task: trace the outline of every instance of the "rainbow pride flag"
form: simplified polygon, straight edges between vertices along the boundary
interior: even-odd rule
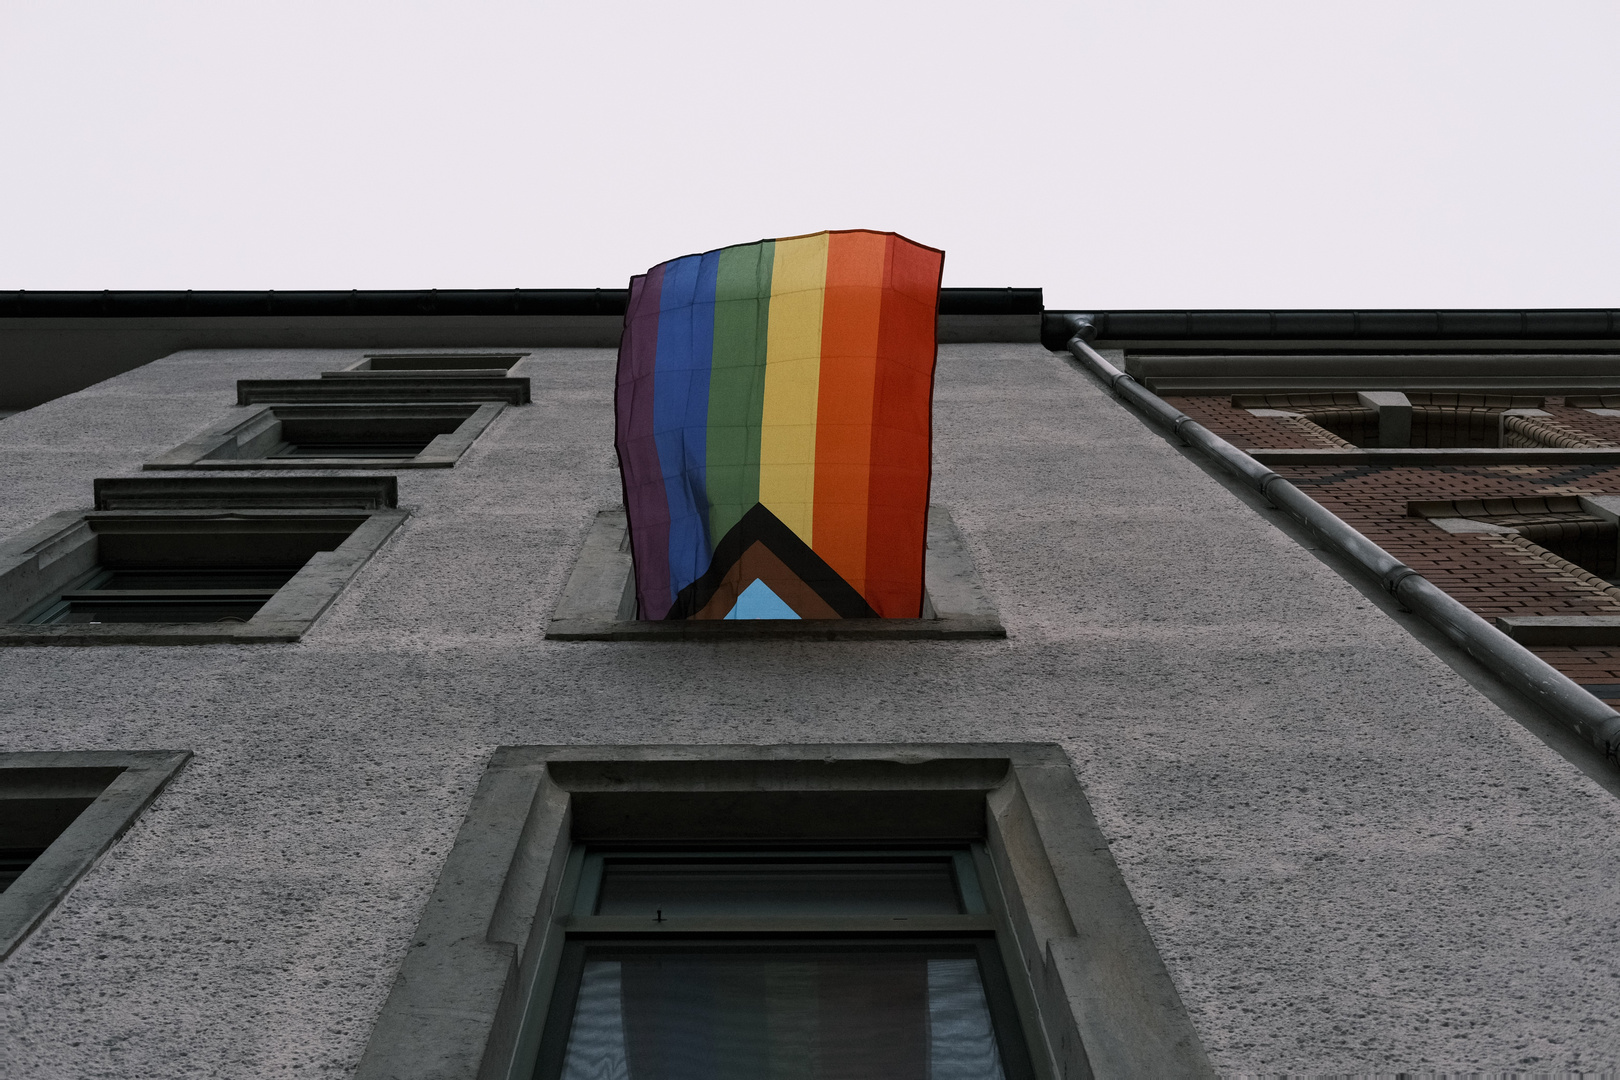
[[[921,615],[931,452],[931,401],[936,349],[935,329],[943,253],[891,234],[851,229],[729,247],[666,262],[633,279],[617,366],[616,439],[630,530],[640,618],[915,618]]]

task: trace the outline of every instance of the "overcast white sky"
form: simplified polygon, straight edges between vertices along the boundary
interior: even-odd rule
[[[892,229],[946,250],[947,286],[1044,286],[1049,307],[1620,306],[1620,3],[1364,2],[963,3],[459,2],[107,2],[0,0],[0,289],[249,289],[612,287],[665,258],[733,243],[833,227]]]

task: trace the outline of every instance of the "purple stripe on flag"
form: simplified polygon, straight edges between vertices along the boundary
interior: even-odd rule
[[[675,600],[670,584],[669,549],[670,514],[654,431],[654,382],[664,267],[660,266],[632,280],[620,355],[629,362],[621,362],[616,390],[616,436],[629,521],[633,523],[631,536],[637,591],[639,619],[663,619]]]

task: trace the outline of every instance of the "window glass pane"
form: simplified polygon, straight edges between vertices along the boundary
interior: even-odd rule
[[[952,865],[948,857],[913,860],[666,860],[607,859],[595,914],[652,917],[661,910],[664,918],[698,916],[857,916],[876,917],[962,913]]]
[[[587,953],[562,1073],[563,1080],[977,1080],[1003,1080],[1003,1069],[976,960],[943,947],[937,954],[880,952],[858,955],[828,951],[690,952],[617,956]]]

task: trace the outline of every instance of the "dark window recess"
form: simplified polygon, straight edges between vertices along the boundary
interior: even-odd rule
[[[190,753],[169,751],[85,751],[77,752],[0,752],[0,965],[72,887],[123,834],[164,785],[185,763]]]
[[[0,848],[0,892],[2,892],[14,882],[45,850],[44,846],[36,848]]]
[[[1539,409],[1545,403],[1543,397],[1433,392],[1405,394],[1411,406],[1410,435],[1406,445],[1416,448],[1500,448],[1503,444],[1502,416],[1507,409]],[[1379,411],[1363,405],[1355,392],[1322,392],[1318,393],[1233,395],[1233,405],[1242,408],[1266,408],[1295,412],[1358,447],[1380,447]]]
[[[1513,529],[1522,537],[1601,578],[1613,578],[1617,571],[1617,550],[1620,546],[1620,528],[1615,521],[1588,512],[1577,497],[1549,496],[1542,498],[1506,498],[1477,500],[1421,501],[1408,503],[1408,516],[1428,518],[1459,518]]]
[[[1541,398],[1514,399],[1504,398],[1508,402],[1523,400],[1527,404],[1459,405],[1426,405],[1417,403],[1420,395],[1407,395],[1413,400],[1410,445],[1414,447],[1437,448],[1494,448],[1502,446],[1501,419],[1505,408],[1540,408]]]
[[[288,517],[250,518],[102,518],[94,521],[97,563],[65,589],[27,611],[16,621],[34,624],[178,623],[237,623],[249,621],[315,554],[334,550],[366,520],[362,517]]]
[[[1616,555],[1620,532],[1615,522],[1580,512],[1560,513],[1481,515],[1470,519],[1512,528],[1525,538],[1601,578],[1610,578],[1616,575]]]
[[[280,443],[267,450],[266,457],[304,457],[411,458],[421,453],[436,436],[454,433],[474,410],[469,407],[466,411],[412,416],[281,418]]]
[[[121,770],[89,768],[85,769],[6,769],[0,789],[0,892],[11,886],[90,805]]]
[[[73,623],[152,622],[245,622],[297,572],[297,567],[259,570],[110,570],[99,567],[28,621],[37,624]]]
[[[467,371],[492,372],[503,375],[527,353],[448,353],[370,354],[348,370],[382,372]]]
[[[329,404],[280,404],[258,407],[246,416],[223,421],[144,465],[145,469],[233,469],[450,467],[504,407],[493,403],[374,402]]]
[[[960,849],[927,851],[634,853],[588,852],[583,861],[555,996],[545,1025],[536,1076],[548,1080],[624,1075],[739,1080],[776,1075],[901,1077],[948,1076],[982,1080],[1033,1076],[1013,997],[977,881],[983,852]]]

